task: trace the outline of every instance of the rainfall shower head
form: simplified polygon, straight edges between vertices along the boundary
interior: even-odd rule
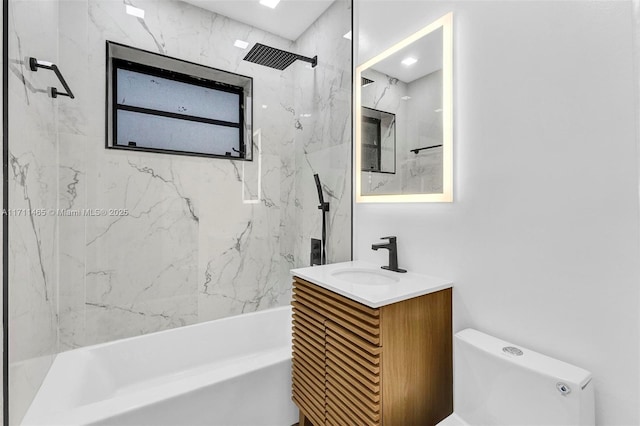
[[[317,56],[310,58],[286,51],[261,44],[262,43],[256,43],[243,59],[250,62],[280,70],[284,70],[294,62],[300,60],[311,63],[314,68],[317,64]]]

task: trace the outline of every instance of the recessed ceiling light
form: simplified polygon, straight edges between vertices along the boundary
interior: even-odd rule
[[[242,49],[246,49],[248,47],[249,43],[245,41],[237,39],[234,43],[234,46]]]
[[[144,14],[145,14],[144,10],[130,5],[126,5],[126,13],[133,16],[143,19],[144,19]]]
[[[409,66],[415,64],[417,61],[418,60],[412,57],[408,57],[402,61],[402,64],[406,66]]]
[[[263,109],[267,109],[268,107],[268,105],[264,104],[262,106]]]
[[[271,8],[275,8],[278,4],[281,1],[279,0],[260,0],[259,3],[263,5]]]
[[[347,33],[343,35],[343,37],[349,40],[352,40],[352,31],[351,31],[347,32]]]
[[[407,100],[411,99],[411,97],[409,96],[405,96],[401,97],[401,99],[406,101]]]

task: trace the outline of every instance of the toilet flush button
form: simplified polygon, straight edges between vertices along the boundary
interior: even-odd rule
[[[558,382],[556,385],[557,388],[560,393],[564,396],[564,395],[568,395],[571,391],[570,387],[564,383],[562,382]]]
[[[523,355],[523,351],[516,347],[508,346],[502,348],[503,352],[513,356],[521,356]]]

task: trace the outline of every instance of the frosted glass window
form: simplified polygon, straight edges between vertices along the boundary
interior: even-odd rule
[[[107,41],[108,63],[107,98],[109,102],[107,106],[107,147],[112,148],[175,154],[209,156],[250,160],[252,151],[251,112],[252,78],[132,48]]]
[[[381,167],[381,120],[371,117],[363,116],[362,117],[362,141],[363,152],[362,159],[362,171],[380,172]]]
[[[236,123],[240,123],[240,95],[237,91],[233,92],[218,90],[124,69],[120,68],[117,71],[117,100],[118,104],[182,114],[204,118],[208,118]]]
[[[160,150],[177,151],[236,157],[240,157],[238,150],[239,128],[221,126],[160,116],[148,115],[129,111],[119,110],[116,117],[118,129],[117,140],[118,145]]]

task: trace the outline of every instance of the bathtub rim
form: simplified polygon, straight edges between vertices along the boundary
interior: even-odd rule
[[[209,320],[186,325],[169,328],[164,330],[160,330],[135,336],[126,337],[109,341],[81,347],[68,350],[55,354],[56,358],[59,355],[74,351],[89,350],[93,350],[138,339],[150,338],[158,335],[162,333],[171,334],[178,331],[183,331],[187,329],[191,330],[199,328],[203,328],[212,323],[222,323],[241,318],[246,318],[263,315],[269,313],[282,310],[283,311],[289,311],[289,316],[291,321],[292,307],[289,305],[274,307],[262,310],[243,313],[233,315]]]
[[[57,391],[54,387],[60,382],[52,384],[50,374],[60,375],[55,365],[59,355],[60,361],[68,363],[68,358],[81,356],[89,358],[101,349],[116,346],[125,346],[128,342],[154,338],[161,334],[168,337],[176,333],[208,327],[213,323],[221,325],[238,319],[249,320],[253,317],[267,315],[282,311],[287,318],[287,324],[291,324],[291,305],[285,305],[257,311],[225,317],[197,323],[111,341],[74,349],[56,354],[52,364],[26,413],[20,425],[53,425],[90,424],[105,418],[105,414],[112,415],[125,413],[139,407],[141,403],[152,404],[168,398],[153,397],[155,389],[168,389],[169,384],[165,383],[120,395],[116,393],[108,398],[71,407],[65,406],[58,410],[49,408],[52,404],[40,400]],[[218,384],[269,366],[291,361],[291,345],[279,346],[250,353],[241,357],[244,366],[250,364],[252,368],[232,369],[221,374],[220,369],[224,369],[226,362],[214,362],[210,364],[219,366],[214,373],[209,372],[191,381],[191,376],[174,379],[181,387],[165,392],[164,396],[174,397],[196,391],[206,385]],[[118,411],[110,408],[116,402],[123,402]],[[90,412],[97,409],[95,415]],[[211,380],[215,375],[217,380]],[[128,404],[126,399],[132,399]]]

